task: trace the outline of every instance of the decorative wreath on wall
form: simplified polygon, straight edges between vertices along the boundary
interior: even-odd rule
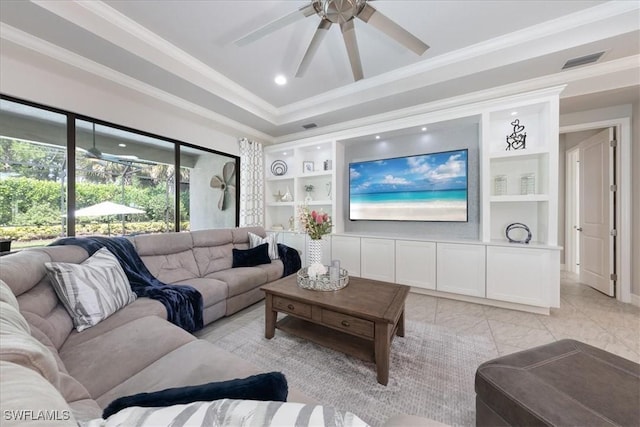
[[[281,176],[286,174],[287,170],[287,164],[282,160],[275,160],[271,165],[271,171],[273,175],[277,176]]]
[[[513,223],[506,226],[505,234],[507,238],[510,243],[521,243],[528,244],[532,238],[532,234],[529,228],[525,224],[519,223]],[[526,231],[527,235],[524,239],[516,239],[511,237],[511,233],[515,230],[522,230]]]

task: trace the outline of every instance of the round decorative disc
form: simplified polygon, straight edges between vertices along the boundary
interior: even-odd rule
[[[276,176],[281,176],[286,174],[287,170],[287,164],[282,160],[275,160],[271,165],[271,172]]]

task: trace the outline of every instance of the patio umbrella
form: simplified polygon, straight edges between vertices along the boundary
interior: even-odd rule
[[[76,217],[87,216],[101,216],[135,214],[142,214],[146,213],[145,211],[127,206],[108,201],[106,202],[102,202],[82,209],[76,210],[75,215]],[[108,232],[110,236],[110,221],[108,221]],[[123,234],[125,232],[123,223]]]

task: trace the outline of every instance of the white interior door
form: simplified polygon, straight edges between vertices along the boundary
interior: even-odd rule
[[[580,236],[579,246],[580,250],[580,281],[610,296],[614,296],[614,283],[609,275],[614,271],[610,268],[613,262],[611,254],[611,234],[610,191],[611,179],[610,130],[607,129],[580,143],[580,182],[579,186],[581,190],[579,211],[580,221],[579,226]]]

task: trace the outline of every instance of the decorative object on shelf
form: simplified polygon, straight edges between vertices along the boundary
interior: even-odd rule
[[[520,180],[520,193],[523,195],[535,194],[535,174],[532,173],[522,174]]]
[[[314,185],[310,184],[305,184],[304,187],[306,193],[305,200],[304,198],[305,203],[308,203],[312,201],[311,193],[314,189]]]
[[[289,219],[289,231],[294,231],[294,228],[295,220],[294,216],[291,216]]]
[[[526,132],[524,132],[525,126],[521,125],[519,119],[515,119],[511,124],[513,127],[513,132],[506,137],[507,146],[506,151],[512,150],[526,149]]]
[[[228,162],[224,164],[222,172],[222,178],[219,176],[213,176],[210,181],[210,187],[217,189],[221,189],[222,191],[218,204],[218,208],[221,210],[225,210],[229,205],[229,200],[231,195],[235,195],[235,185],[233,185],[236,167],[235,162]]]
[[[284,229],[283,225],[281,224],[273,224],[271,228],[271,230],[278,231],[283,231]]]
[[[303,161],[303,173],[309,173],[314,171],[314,162],[312,161]]]
[[[494,178],[494,195],[499,196],[506,195],[507,193],[507,179],[506,175],[496,175]]]
[[[283,195],[279,189],[278,192],[275,194],[273,196],[275,200],[275,202],[281,202],[284,195],[284,193]]]
[[[286,174],[288,168],[287,167],[287,163],[282,160],[275,160],[271,165],[271,171],[273,175],[278,176],[282,176]]]
[[[328,159],[323,162],[323,169],[326,171],[332,170],[332,160]]]
[[[281,200],[284,202],[291,202],[293,201],[293,197],[291,193],[289,188],[287,186],[287,189]]]
[[[339,269],[339,272],[336,278],[326,273],[326,266],[319,265],[324,268],[325,273],[319,275],[317,274],[313,277],[309,274],[310,270],[314,270],[317,268],[315,264],[309,267],[300,269],[297,273],[297,283],[301,288],[318,291],[334,291],[339,290],[347,286],[349,282],[349,276],[347,270],[343,269]]]
[[[513,223],[506,226],[505,234],[507,238],[510,243],[522,243],[527,244],[531,241],[532,235],[530,230],[528,226],[522,223]],[[521,230],[526,231],[527,234],[526,237],[518,239],[511,237],[511,233],[515,230]],[[522,234],[524,237],[524,233],[519,233]]]
[[[326,185],[327,193],[327,197],[330,201],[331,199],[332,184],[331,182],[327,182]]]

